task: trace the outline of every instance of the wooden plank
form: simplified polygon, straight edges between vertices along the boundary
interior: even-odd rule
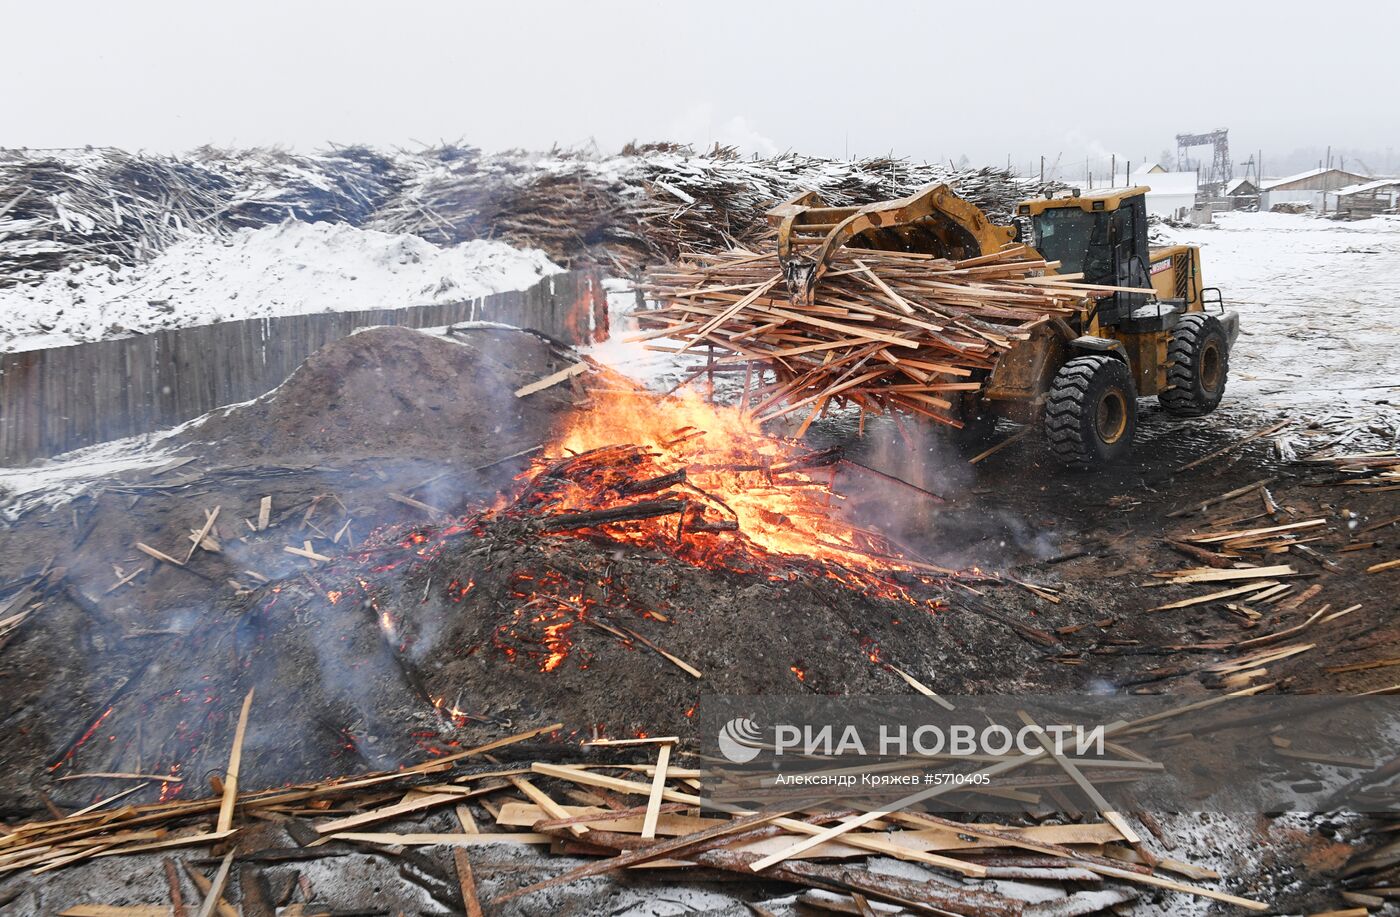
[[[520,844],[550,844],[555,839],[550,835],[531,832],[517,833],[408,833],[404,834],[341,832],[330,836],[329,840],[337,840],[384,845],[472,847],[511,843]]]
[[[1286,564],[1272,566],[1223,569],[1201,569],[1171,573],[1153,574],[1171,578],[1161,585],[1176,585],[1238,580],[1272,578],[1280,578],[1298,575],[1298,571]]]
[[[1275,588],[1281,584],[1271,580],[1257,583],[1252,583],[1242,586],[1157,606],[1147,610],[1152,612],[1178,609],[1220,600],[1239,595]]]
[[[1280,431],[1291,424],[1292,420],[1284,420],[1268,427],[1254,432],[1228,445],[1183,465],[1176,469],[1177,472],[1188,470],[1215,459],[1258,439],[1276,432]]]
[[[339,834],[361,826],[392,819],[405,815],[460,801],[466,790],[462,793],[446,793],[438,792],[416,798],[411,800],[326,822],[316,826],[316,831],[323,835]]]
[[[539,806],[553,819],[568,819],[569,815],[565,809],[524,777],[514,776],[508,778],[513,786],[522,792],[526,797]],[[578,838],[587,834],[590,829],[582,824],[573,824],[568,826],[569,832]]]
[[[518,389],[513,393],[517,399],[548,389],[588,370],[591,365],[586,362],[579,362]]]
[[[468,917],[483,917],[483,913],[480,903],[471,866],[465,851],[459,847],[453,849],[453,858],[463,902],[463,907]]]
[[[302,557],[313,561],[322,562],[330,562],[332,558],[314,551],[308,547],[283,546],[284,552]]]
[[[1035,736],[1049,756],[1091,801],[1105,819],[1116,828],[1127,842],[1135,847],[1141,844],[1141,839],[1121,815],[1115,811],[1107,801],[1072,761],[1055,750],[1053,742],[1045,732],[1025,710],[1018,710],[1017,715],[1027,727],[1035,727]]]
[[[232,828],[242,754],[242,749],[255,690],[251,687],[243,702],[235,731],[227,772],[224,781],[224,791],[219,810],[215,832],[227,832]]]
[[[648,800],[641,837],[645,839],[653,839],[656,835],[656,829],[665,788],[672,745],[668,743],[660,746],[650,795]]]
[[[949,702],[906,672],[896,666],[888,665],[889,669],[896,674],[919,693],[929,698],[946,710],[950,711],[955,709],[954,705]]]
[[[1222,532],[1214,532],[1203,535],[1192,535],[1182,536],[1182,539],[1199,544],[1219,543],[1257,536],[1296,531],[1311,528],[1326,524],[1326,519],[1314,519],[1301,522],[1253,529]]]
[[[196,917],[212,917],[217,907],[223,912],[220,906],[225,904],[222,897],[236,851],[230,850],[223,859],[211,882],[211,887],[205,892],[205,899]]]
[[[208,513],[205,523],[198,533],[191,544],[183,563],[188,563],[192,558],[195,552],[200,546],[213,527],[221,509],[221,506],[216,505],[212,512]]]

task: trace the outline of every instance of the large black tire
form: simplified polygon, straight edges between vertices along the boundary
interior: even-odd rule
[[[1054,378],[1048,396],[1045,412],[1046,431],[1050,449],[1058,458],[1075,467],[1090,468],[1121,460],[1131,452],[1136,420],[1136,399],[1133,381],[1126,364],[1114,356],[1094,354],[1074,358],[1064,364]]]
[[[1168,413],[1181,416],[1200,416],[1212,412],[1222,400],[1228,375],[1229,343],[1223,327],[1215,317],[1200,312],[1182,315],[1173,330],[1168,352],[1167,388],[1159,394],[1159,402]]]

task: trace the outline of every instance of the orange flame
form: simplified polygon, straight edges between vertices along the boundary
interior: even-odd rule
[[[696,507],[678,519],[631,528],[679,530],[683,536],[705,536],[733,542],[738,537],[760,552],[898,569],[898,563],[878,563],[869,545],[870,534],[834,518],[829,474],[801,466],[808,449],[764,434],[738,408],[712,405],[693,392],[681,392],[663,399],[644,391],[611,390],[595,393],[592,409],[575,413],[569,426],[545,454],[526,477],[537,475],[544,463],[625,443],[642,449],[647,461],[625,468],[607,494],[586,486],[558,487],[549,493],[558,511],[581,511],[617,505],[615,486],[684,471],[686,481],[663,496],[690,498]]]

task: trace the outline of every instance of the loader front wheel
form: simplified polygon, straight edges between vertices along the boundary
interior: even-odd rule
[[[1136,413],[1136,396],[1131,376],[1125,363],[1111,355],[1094,354],[1077,357],[1065,363],[1056,374],[1048,394],[1045,411],[1046,432],[1051,452],[1073,467],[1090,468],[1121,460],[1130,452],[1135,431]]]
[[[1168,350],[1167,388],[1159,394],[1159,402],[1168,413],[1181,416],[1200,416],[1212,412],[1222,400],[1228,374],[1228,340],[1219,319],[1203,313],[1191,313],[1181,317],[1173,330]]]

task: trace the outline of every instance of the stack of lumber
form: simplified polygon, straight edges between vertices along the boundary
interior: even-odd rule
[[[679,144],[628,145],[619,155],[602,157],[578,151],[552,150],[544,154],[513,151],[484,156],[470,147],[446,146],[416,154],[410,165],[417,174],[370,224],[386,231],[414,233],[442,245],[486,237],[540,248],[564,266],[582,260],[605,262],[626,273],[691,252],[715,252],[757,244],[770,233],[764,212],[776,203],[812,189],[835,207],[903,197],[931,183],[946,182],[995,220],[1009,221],[1019,200],[1064,187],[1021,180],[1006,170],[962,168],[884,157],[844,160],[788,154],[747,159],[731,148],[717,147],[702,154]]]
[[[632,340],[674,339],[682,345],[651,344],[652,349],[686,352],[703,345],[719,366],[756,363],[774,372],[776,383],[744,396],[746,408],[765,421],[808,407],[809,421],[837,398],[878,413],[895,407],[960,427],[954,406],[960,393],[977,391],[999,357],[1043,323],[1079,314],[1102,289],[1076,282],[1080,275],[1042,276],[1057,263],[1043,261],[1024,245],[958,262],[920,254],[843,248],[835,252],[809,306],[790,302],[776,254],[760,255],[741,250],[696,258],[651,274],[642,289],[661,306],[638,316],[644,332]]]
[[[223,177],[200,166],[166,157],[128,154],[117,150],[93,150],[62,153],[35,153],[0,150],[0,286],[38,281],[47,273],[75,263],[96,262],[131,264],[151,256],[200,228],[211,228],[228,187]]]
[[[1010,223],[1018,201],[1040,194],[1041,187],[997,168],[959,168],[886,157],[849,160],[833,160],[790,154],[758,159],[743,159],[732,148],[716,148],[701,156],[675,150],[639,154],[635,170],[647,198],[638,215],[646,236],[668,260],[685,251],[724,251],[737,245],[753,246],[770,234],[765,214],[773,204],[805,191],[816,191],[830,206],[848,206],[904,197],[932,183],[943,182],[955,187],[960,196],[982,209],[996,223]]]
[[[145,260],[196,233],[214,234],[291,219],[361,223],[402,186],[396,162],[368,148],[351,147],[308,156],[267,149],[232,151],[204,147],[187,157],[129,153],[114,149],[40,151],[0,150],[0,287],[39,281],[49,272],[80,263],[135,264]]]
[[[108,148],[73,150],[0,150],[0,285],[40,281],[45,273],[76,263],[105,260],[121,264],[137,263],[195,232],[218,232],[287,220],[336,221],[393,232],[413,233],[440,245],[489,238],[541,249],[561,265],[598,261],[626,274],[692,251],[717,251],[754,243],[768,232],[764,211],[800,191],[815,190],[836,206],[902,197],[931,182],[947,182],[996,220],[1010,220],[1016,201],[1064,186],[1023,181],[1005,170],[961,168],[889,158],[837,160],[788,154],[749,160],[722,146],[701,154],[677,144],[647,144],[606,156],[583,150],[507,151],[486,156],[471,146],[447,145],[409,153],[346,146],[304,155],[268,148],[233,150],[204,147],[184,156],[135,154]]]
[[[359,226],[401,189],[407,176],[401,164],[392,156],[365,146],[336,147],[313,154],[296,154],[280,149],[255,148],[235,151],[203,147],[193,153],[194,160],[226,178],[232,190],[219,215],[221,224],[230,228],[257,227],[290,219],[311,222],[342,222]]]

